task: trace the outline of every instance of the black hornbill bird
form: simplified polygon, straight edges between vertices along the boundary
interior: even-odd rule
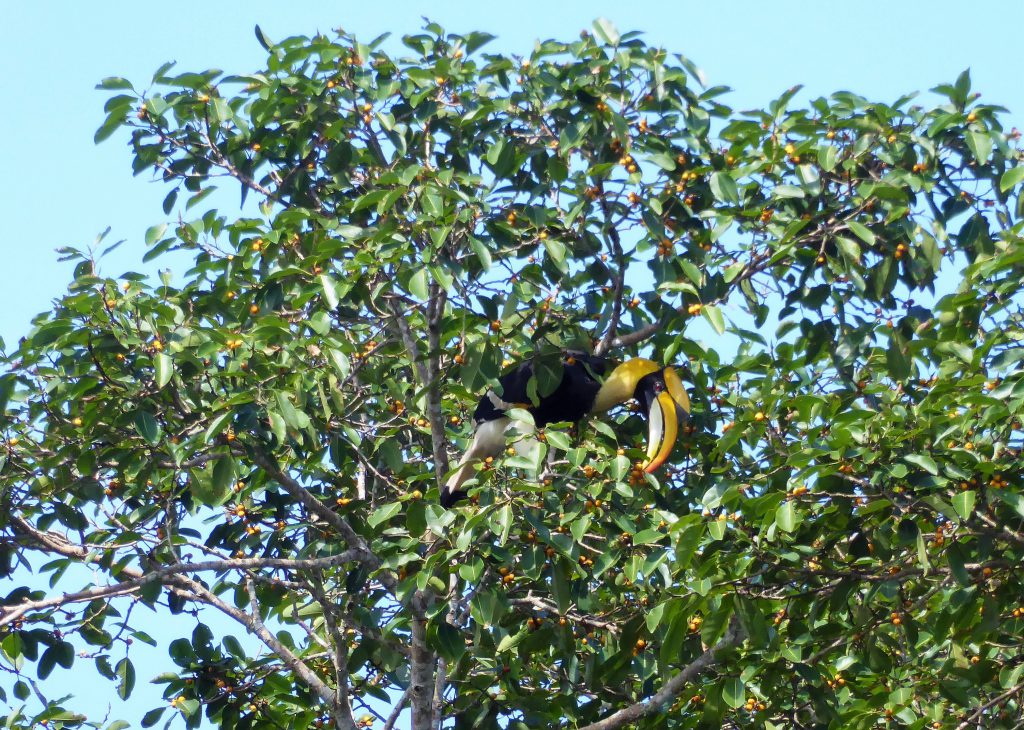
[[[650,474],[667,459],[675,442],[679,426],[689,414],[690,402],[681,380],[672,367],[661,367],[651,360],[640,358],[630,359],[614,367],[604,358],[580,354],[564,358],[561,382],[554,391],[533,404],[528,395],[528,385],[534,371],[530,362],[522,363],[500,378],[501,394],[490,390],[482,397],[474,413],[475,433],[471,444],[442,490],[440,502],[446,509],[467,496],[461,487],[474,473],[474,465],[488,457],[498,456],[505,448],[505,432],[512,422],[505,412],[514,407],[523,408],[531,413],[537,428],[551,423],[580,421],[586,414],[604,412],[635,397],[648,419],[648,448],[644,470]]]

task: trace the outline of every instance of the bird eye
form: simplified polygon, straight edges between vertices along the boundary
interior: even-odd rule
[[[658,393],[662,392],[664,389],[664,384],[660,382],[655,382],[653,387],[655,392]]]

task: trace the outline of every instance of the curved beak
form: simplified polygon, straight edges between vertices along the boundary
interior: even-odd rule
[[[645,473],[651,473],[664,463],[671,453],[678,434],[678,426],[687,415],[687,411],[678,405],[668,391],[662,391],[651,401],[648,416],[648,439],[647,462],[644,467]]]

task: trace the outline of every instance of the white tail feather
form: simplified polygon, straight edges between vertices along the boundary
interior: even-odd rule
[[[486,421],[478,425],[471,444],[443,488],[440,501],[443,506],[448,507],[466,495],[458,494],[463,484],[473,476],[476,464],[489,456],[494,457],[500,454],[505,446],[505,432],[512,420],[508,418],[500,418],[492,421]]]

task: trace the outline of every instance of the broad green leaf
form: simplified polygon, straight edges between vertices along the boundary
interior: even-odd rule
[[[731,677],[724,680],[722,687],[723,697],[727,705],[735,709],[744,706],[746,695],[746,689],[744,681],[738,677]]]
[[[992,152],[993,144],[991,137],[987,132],[976,130],[969,130],[966,135],[967,144],[978,163],[983,165],[987,163]]]
[[[1005,171],[1000,178],[1000,191],[1004,193],[1012,189],[1024,181],[1024,165],[1018,165]]]
[[[335,309],[338,305],[340,301],[338,294],[337,284],[334,278],[325,273],[319,276],[321,287],[325,302],[330,309]]]
[[[972,490],[960,491],[953,497],[952,502],[954,508],[962,520],[969,520],[973,513],[976,497],[976,492]]]
[[[400,512],[402,506],[400,502],[393,502],[377,508],[367,519],[367,523],[372,529],[390,520]]]
[[[704,305],[701,310],[701,313],[719,335],[725,334],[725,324],[724,317],[719,307],[714,305]]]
[[[611,45],[618,45],[620,40],[620,36],[614,24],[610,21],[604,18],[599,18],[593,22],[593,27],[596,34],[605,42]]]
[[[154,356],[155,376],[155,381],[158,388],[162,388],[172,379],[174,372],[174,367],[172,359],[168,354],[160,352]]]
[[[409,292],[418,299],[424,301],[429,298],[429,276],[428,272],[425,268],[421,268],[414,273],[409,281]]]
[[[162,435],[162,428],[152,413],[144,410],[137,410],[135,417],[135,425],[136,429],[143,439],[151,445],[155,445],[159,443]]]
[[[876,241],[876,237],[874,233],[864,225],[851,219],[847,224],[850,230],[860,239],[870,246],[874,245]]]
[[[722,172],[714,172],[710,179],[710,185],[712,193],[717,200],[731,204],[739,204],[739,199],[738,188],[736,182],[728,173]]]
[[[799,522],[799,517],[795,505],[791,500],[785,501],[777,508],[775,518],[776,523],[780,529],[786,532],[791,532],[795,529]]]
[[[929,473],[936,476],[939,473],[938,466],[932,458],[925,454],[911,454],[904,457],[907,462],[924,469]]]
[[[129,659],[125,658],[118,662],[115,669],[118,678],[117,691],[119,698],[126,701],[130,696],[134,688],[136,679],[135,670],[132,663]]]

